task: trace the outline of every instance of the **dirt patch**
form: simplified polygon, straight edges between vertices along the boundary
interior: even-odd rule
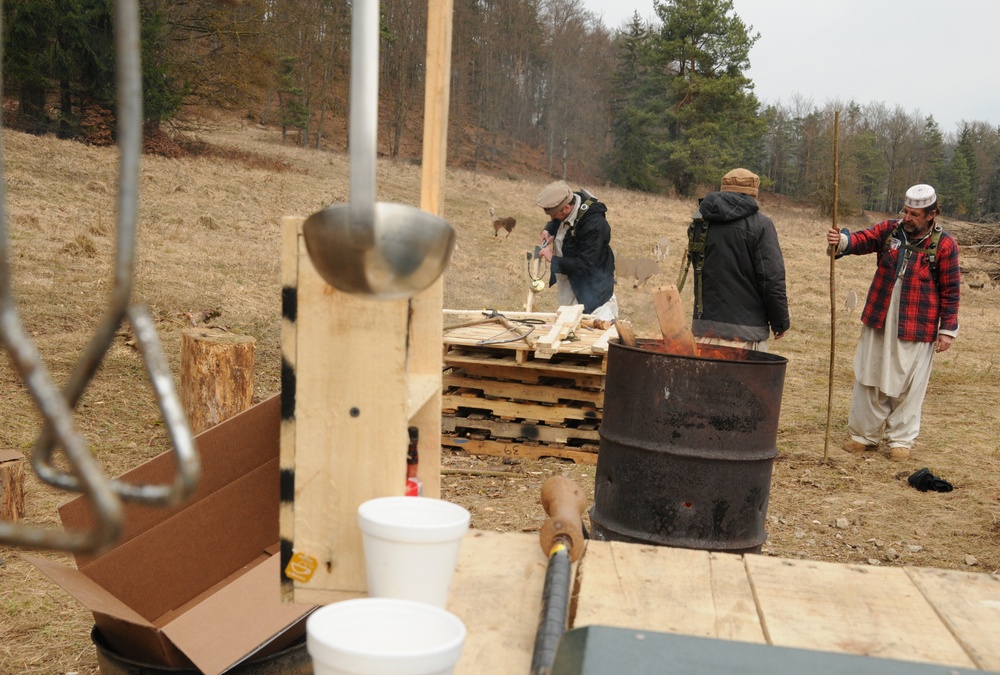
[[[775,220],[786,259],[793,329],[772,349],[788,358],[764,554],[877,565],[915,565],[993,573],[1000,569],[1000,409],[996,404],[1000,313],[995,286],[963,287],[960,336],[952,349],[936,359],[918,444],[909,462],[895,464],[878,452],[858,457],[840,451],[852,383],[851,367],[863,300],[873,271],[872,259],[852,258],[837,262],[832,428],[826,461],[824,455],[831,350],[830,279],[824,236],[828,223],[808,209],[771,203],[764,196],[761,208]],[[220,123],[196,132],[204,147],[227,149],[174,157],[145,156],[142,163],[139,246],[134,299],[149,305],[174,374],[179,372],[180,333],[196,314],[212,309],[212,325],[256,338],[255,400],[275,394],[280,388],[280,217],[309,214],[330,203],[348,201],[348,157],[280,144],[280,132],[252,124]],[[115,150],[8,132],[4,136],[7,222],[10,229],[13,290],[22,317],[56,383],[65,382],[101,317],[112,283],[118,165]],[[458,231],[458,244],[443,287],[446,308],[520,310],[527,295],[522,253],[535,245],[544,220],[533,199],[548,179],[518,180],[448,168],[444,214]],[[20,551],[0,547],[0,673],[97,673],[88,612],[22,560]],[[117,475],[167,449],[166,435],[139,356],[122,330],[77,409],[76,420],[108,474]],[[480,458],[443,450],[442,496],[469,507],[477,529],[535,532],[545,518],[537,498],[548,475],[567,474],[593,498],[594,467],[549,458],[533,461]],[[676,280],[684,233],[696,202],[586,185],[608,205],[615,254],[632,259],[653,258],[653,247],[666,235],[671,251],[646,283],[618,285],[619,305],[641,338],[656,336],[657,326],[649,289]],[[0,357],[0,446],[29,453],[39,431],[39,419],[19,377],[6,356]],[[378,162],[379,200],[419,204],[420,167],[408,162]],[[44,486],[29,474],[26,523],[52,527],[59,523],[54,507],[68,495]],[[951,493],[921,493],[908,486],[904,477],[925,465],[956,487]],[[963,252],[963,267],[993,275],[986,247]],[[509,238],[495,237],[489,207],[518,221]],[[555,311],[555,293],[548,289],[534,298],[537,311]],[[964,245],[965,223],[946,223]],[[844,297],[853,290],[860,306],[848,311]],[[66,563],[69,555],[44,554]],[[690,287],[683,295],[690,312]]]

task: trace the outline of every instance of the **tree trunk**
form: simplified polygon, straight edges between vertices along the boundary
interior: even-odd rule
[[[253,392],[254,338],[203,329],[187,329],[182,334],[181,357],[181,398],[193,433],[197,434],[252,406]]]
[[[0,521],[11,523],[16,522],[24,515],[24,480],[25,476],[24,463],[24,457],[21,453],[14,450],[0,450]]]

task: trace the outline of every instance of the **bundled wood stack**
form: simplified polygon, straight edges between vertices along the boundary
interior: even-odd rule
[[[545,456],[568,458],[579,463],[596,464],[603,399],[608,339],[617,339],[616,330],[582,314],[582,306],[560,308],[559,314],[506,312],[499,316],[489,313],[445,310],[443,395],[442,402],[442,446],[459,448],[473,454],[532,459]]]

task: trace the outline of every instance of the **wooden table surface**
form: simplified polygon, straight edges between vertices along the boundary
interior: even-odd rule
[[[983,670],[1000,670],[1000,579],[992,575],[926,568],[862,566],[751,555],[740,555],[627,543],[590,541],[576,571],[575,613],[570,626],[602,625],[946,665]],[[474,530],[465,539],[447,607],[465,621],[469,633],[456,674],[504,674],[529,673],[547,563],[536,534],[502,533]]]

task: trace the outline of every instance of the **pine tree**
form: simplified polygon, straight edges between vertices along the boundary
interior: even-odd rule
[[[630,22],[617,39],[617,63],[614,79],[611,132],[613,141],[612,150],[606,162],[608,177],[613,183],[625,188],[651,192],[655,187],[653,168],[650,161],[653,151],[649,129],[652,121],[650,115],[643,112],[643,102],[640,91],[645,69],[643,64],[649,36],[648,28],[635,11]]]
[[[649,109],[658,115],[663,134],[658,138],[656,163],[663,176],[669,180],[680,194],[687,195],[699,186],[716,185],[725,172],[737,166],[753,166],[754,160],[761,155],[764,123],[757,115],[759,103],[752,91],[752,83],[744,73],[749,67],[749,51],[758,38],[733,11],[733,0],[665,0],[654,5],[663,25],[654,40],[654,65],[663,85],[661,97]]]

